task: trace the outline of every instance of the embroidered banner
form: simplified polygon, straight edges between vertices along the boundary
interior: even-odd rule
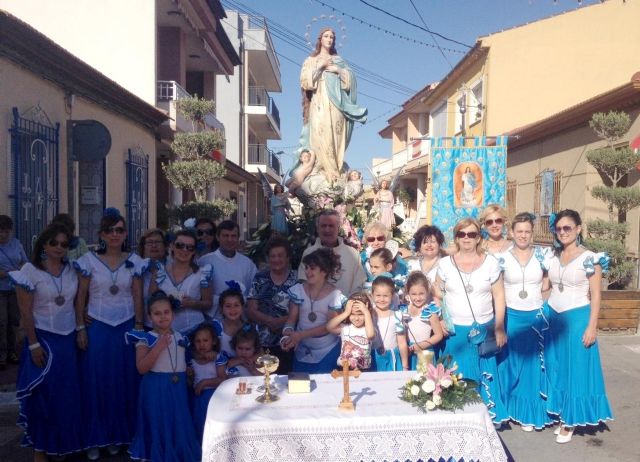
[[[508,138],[497,136],[495,146],[486,146],[486,137],[475,138],[473,146],[465,147],[463,137],[452,138],[450,146],[443,146],[443,138],[431,139],[433,192],[432,197],[432,223],[439,227],[449,240],[452,236],[452,229],[459,220],[465,217],[477,217],[485,206],[496,203],[504,207],[506,196],[506,160]]]

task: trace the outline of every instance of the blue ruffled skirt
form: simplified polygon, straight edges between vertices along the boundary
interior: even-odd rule
[[[458,366],[458,372],[462,373],[463,377],[476,381],[479,385],[478,390],[484,402],[493,421],[499,423],[509,420],[508,410],[500,389],[500,384],[498,377],[497,356],[487,357],[479,357],[477,345],[471,344],[467,338],[472,326],[464,326],[455,324],[455,335],[445,337],[443,350],[441,357],[450,355]],[[493,327],[493,321],[483,325]]]
[[[314,374],[330,373],[332,370],[337,368],[337,360],[340,354],[341,348],[341,343],[338,341],[334,347],[330,350],[320,362],[316,363],[310,363],[299,361],[294,354],[293,367],[293,371]]]
[[[155,462],[195,462],[201,460],[201,451],[189,410],[188,397],[188,387],[186,373],[177,373],[179,380],[176,384],[172,380],[173,373],[166,373],[148,372],[143,376],[140,388],[140,396],[135,436],[128,451],[133,460],[149,460]]]
[[[81,409],[77,401],[80,391],[79,375],[77,358],[76,333],[62,335],[36,329],[38,341],[48,355],[45,368],[39,368],[32,362],[30,352],[26,341],[23,349],[17,381],[17,389],[16,396],[20,403],[18,425],[25,430],[21,445],[31,447],[38,451],[43,451],[50,455],[64,455],[79,451],[84,449],[81,431],[83,427]]]
[[[402,371],[403,369],[399,350],[397,347],[392,350],[388,350],[381,354],[374,350],[372,350],[372,360],[371,371]]]
[[[204,389],[199,396],[195,395],[191,396],[191,405],[193,421],[197,436],[200,442],[202,442],[203,433],[204,429],[209,402],[216,389]]]
[[[549,413],[557,417],[564,425],[575,426],[596,425],[600,422],[614,419],[607,397],[597,341],[587,349],[582,343],[582,337],[588,324],[591,310],[589,305],[560,313],[555,312],[552,308],[548,311],[550,328],[545,350],[549,387],[547,409]]]
[[[509,415],[512,420],[522,425],[530,425],[539,430],[554,422],[546,412],[547,384],[544,359],[544,336],[548,330],[548,322],[542,310],[524,311],[507,308],[506,329],[508,340],[507,348],[502,351],[498,358],[499,379],[504,399],[507,403]]]
[[[84,418],[85,447],[94,447],[127,444],[131,443],[135,430],[137,400],[140,378],[135,365],[135,346],[125,344],[125,333],[133,328],[134,318],[115,327],[94,319],[87,327],[89,345],[87,351],[80,354],[80,364],[82,392],[82,403]]]

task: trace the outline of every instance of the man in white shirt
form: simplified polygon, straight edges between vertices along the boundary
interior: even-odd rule
[[[345,244],[343,239],[339,238],[339,228],[340,218],[338,212],[332,209],[324,209],[316,218],[316,228],[318,236],[314,244],[307,248],[302,257],[321,247],[327,247],[332,248],[335,253],[340,256],[341,269],[337,277],[331,279],[331,282],[346,296],[362,290],[363,285],[366,280],[366,275],[360,261],[359,255],[355,249]],[[301,263],[298,270],[298,275],[299,279],[305,279],[304,265]]]
[[[213,305],[208,315],[218,319],[221,315],[221,311],[218,306],[218,299],[220,294],[230,287],[225,283],[232,280],[239,283],[244,296],[246,297],[250,288],[257,270],[255,264],[247,257],[237,251],[239,244],[239,227],[237,223],[229,220],[225,220],[218,225],[216,234],[219,245],[218,249],[199,258],[197,263],[201,266],[210,263],[213,267]]]

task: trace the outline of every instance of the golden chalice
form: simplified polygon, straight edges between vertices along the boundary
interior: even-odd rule
[[[267,403],[278,400],[279,396],[271,394],[270,382],[269,378],[270,374],[276,372],[279,366],[279,361],[278,357],[272,355],[271,356],[267,350],[267,353],[258,357],[256,361],[257,370],[265,375],[265,386],[264,384],[265,393],[257,397],[256,400],[261,403]]]
[[[429,350],[420,350],[416,352],[417,356],[417,366],[416,368],[418,372],[423,374],[426,373],[429,364],[433,364],[433,359],[434,355],[433,351]]]

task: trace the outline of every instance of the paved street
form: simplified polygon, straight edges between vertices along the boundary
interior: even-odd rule
[[[519,462],[556,461],[554,460],[589,462],[640,462],[640,438],[637,433],[640,426],[640,394],[637,389],[640,382],[640,335],[634,336],[600,336],[600,343],[602,359],[605,369],[608,393],[614,410],[616,420],[592,433],[586,434],[576,434],[570,444],[560,445],[555,443],[552,430],[532,433],[524,433],[516,426],[504,429],[499,433],[513,460]],[[17,368],[13,367],[0,375],[0,462],[24,462],[32,460],[30,451],[20,447],[20,431],[15,425],[17,407],[13,399],[13,382]],[[112,457],[102,457],[106,461],[124,461],[129,459],[123,455]],[[66,459],[73,461],[84,460],[83,456]]]

